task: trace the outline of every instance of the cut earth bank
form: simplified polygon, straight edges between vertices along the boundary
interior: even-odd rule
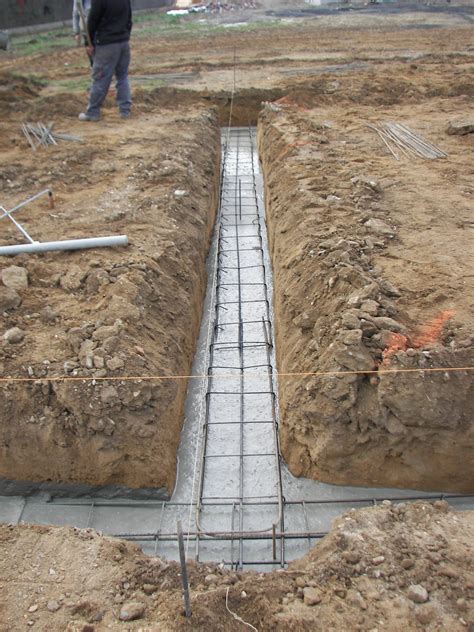
[[[35,98],[19,112],[11,112],[1,125],[1,161],[2,203],[7,209],[49,185],[54,190],[55,210],[48,209],[47,198],[42,198],[15,213],[34,238],[42,241],[126,233],[131,243],[128,247],[5,257],[1,260],[0,315],[3,338],[0,350],[0,372],[3,377],[27,378],[28,382],[4,381],[0,389],[0,477],[22,481],[53,481],[94,485],[164,488],[168,495],[173,488],[187,382],[183,379],[162,381],[148,378],[161,375],[188,376],[193,358],[206,283],[205,263],[217,202],[220,156],[220,135],[215,111],[205,107],[162,109],[159,115],[144,115],[139,123],[112,121],[87,129],[87,143],[61,143],[51,151],[39,150],[35,153],[18,138],[20,122],[52,115]],[[3,219],[2,244],[22,243],[17,228]],[[73,97],[62,107],[79,108],[81,102]]]
[[[308,107],[311,95],[295,92],[294,96],[266,106],[259,123],[259,147],[265,175],[267,215],[275,281],[274,294],[283,455],[293,473],[333,483],[466,492],[474,491],[474,384],[472,378],[474,329],[472,279],[474,252],[472,248],[472,138],[445,135],[448,121],[455,115],[467,114],[467,99],[432,99],[428,103],[390,106]],[[381,121],[399,120],[443,147],[448,154],[447,160],[405,159],[397,162],[368,125]]]
[[[266,574],[225,571],[218,565],[188,564],[192,613],[189,619],[184,618],[179,565],[144,556],[134,544],[104,537],[93,531],[39,526],[0,526],[0,628],[2,632],[31,629],[46,632],[101,632],[107,630],[166,632],[174,630],[207,630],[226,632],[248,629],[231,612],[260,631],[299,631],[385,630],[392,632],[423,630],[458,632],[471,629],[474,624],[474,512],[453,512],[445,502],[390,505],[387,500],[381,506],[348,512],[336,520],[330,533],[309,553],[287,569]]]
[[[278,360],[280,372],[363,370],[364,376],[281,378],[283,452],[293,472],[344,483],[377,484],[473,491],[471,392],[463,372],[368,375],[396,333],[407,348],[386,358],[389,368],[452,368],[461,361],[472,367],[472,296],[467,283],[472,265],[467,205],[472,198],[472,136],[445,136],[446,120],[467,115],[472,93],[472,32],[460,13],[338,13],[269,28],[175,31],[151,38],[146,21],[134,28],[132,79],[169,73],[168,88],[135,91],[134,120],[121,123],[109,101],[99,127],[80,127],[76,117],[87,98],[72,87],[89,72],[82,51],[69,47],[5,58],[0,91],[0,173],[3,205],[8,208],[47,185],[54,189],[57,209],[50,211],[41,203],[21,210],[17,216],[37,239],[128,233],[130,248],[14,258],[1,265],[22,268],[2,276],[2,331],[20,328],[1,342],[1,375],[31,378],[31,384],[3,383],[1,390],[1,477],[173,488],[185,382],[141,381],[98,382],[103,377],[189,374],[204,290],[204,259],[216,200],[219,126],[209,108],[213,102],[220,107],[219,123],[228,122],[233,80],[237,80],[233,123],[254,123],[262,101],[290,97],[265,109],[260,121],[260,145],[266,173],[268,215],[275,268]],[[447,161],[396,163],[364,123],[400,117],[449,153]],[[22,122],[54,119],[57,129],[83,135],[85,144],[63,145],[33,154],[19,131]],[[89,379],[85,382],[38,382],[65,374]],[[188,76],[187,91],[172,83],[177,70]],[[426,338],[422,327],[433,320],[435,337]],[[15,227],[10,227],[5,244],[19,240]],[[448,212],[441,216],[441,192]],[[25,67],[34,78],[22,78]]]

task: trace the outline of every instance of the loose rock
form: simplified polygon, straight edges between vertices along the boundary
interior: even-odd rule
[[[0,287],[0,312],[8,311],[19,307],[21,303],[21,297],[14,288],[8,287]]]
[[[416,603],[425,603],[429,598],[428,592],[424,587],[419,584],[413,584],[408,587],[407,597],[411,600]]]
[[[145,605],[139,602],[131,602],[124,604],[120,611],[119,618],[122,621],[130,621],[142,618],[145,612]]]
[[[344,551],[342,554],[343,559],[347,562],[351,564],[357,564],[360,560],[361,559],[360,554],[356,551]]]
[[[311,587],[305,587],[303,590],[303,600],[306,605],[311,606],[317,605],[321,602],[322,598],[320,593],[318,589]]]
[[[10,344],[16,344],[20,343],[24,339],[25,335],[24,331],[17,327],[12,328],[7,330],[3,336],[4,340]]]
[[[220,580],[219,579],[218,576],[214,574],[209,574],[205,576],[205,581],[207,584],[216,583]]]
[[[106,361],[106,365],[109,370],[116,370],[124,367],[124,362],[121,358],[117,356],[113,356],[113,357],[107,360]]]
[[[376,234],[381,235],[393,237],[395,233],[393,229],[385,222],[376,218],[372,218],[364,222],[364,226],[372,232]]]
[[[1,272],[2,280],[3,284],[7,287],[17,290],[27,289],[28,285],[28,276],[27,271],[25,268],[13,265],[6,268]]]
[[[465,135],[474,132],[474,120],[462,119],[457,119],[449,122],[446,130],[447,134],[452,135]]]

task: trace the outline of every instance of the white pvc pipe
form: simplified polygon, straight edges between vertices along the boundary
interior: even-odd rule
[[[69,250],[84,249],[100,247],[119,246],[123,246],[128,245],[128,237],[125,235],[120,235],[116,236],[112,236],[93,238],[89,238],[68,240],[48,242],[39,242],[28,244],[24,244],[0,247],[0,256],[5,255],[14,255],[24,253],[37,253],[41,252]]]
[[[8,213],[12,213],[18,210],[28,204],[34,201],[40,197],[46,194],[50,195],[52,193],[50,189],[45,189],[39,193],[25,200],[14,207],[8,211]]]
[[[8,217],[18,229],[30,243],[34,243],[34,241],[23,227],[11,216],[9,211],[0,206],[0,211],[3,211],[4,213],[0,218],[4,217]]]

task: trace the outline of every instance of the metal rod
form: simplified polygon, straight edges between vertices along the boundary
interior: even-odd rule
[[[37,124],[41,134],[39,143],[47,147],[48,143],[49,134],[51,130],[54,123],[52,123],[46,127],[40,123]]]
[[[179,548],[179,552],[181,568],[181,576],[183,588],[183,594],[185,609],[185,613],[186,617],[191,617],[191,611],[189,591],[189,584],[186,563],[184,547],[184,541],[181,523],[180,519],[177,522],[177,532]]]
[[[50,193],[50,189],[46,189],[27,199],[15,206],[7,212],[11,213],[10,214],[29,204],[42,196]]]
[[[368,127],[376,132],[382,140],[385,145],[389,151],[396,160],[400,160],[399,156],[390,145],[388,141],[386,140],[384,132],[380,129],[373,125],[369,124],[367,124],[367,128]]]
[[[250,541],[273,540],[273,524],[272,527],[266,531],[239,531],[235,530],[231,531],[189,531],[189,538],[199,538],[208,541],[230,541],[237,538],[241,540]],[[275,535],[275,540],[298,540],[310,538],[315,539],[320,539],[327,535],[329,531],[314,531],[308,532],[302,531],[282,533],[276,530]],[[149,541],[154,541],[156,538],[156,533],[145,533],[141,534],[125,533],[112,533],[109,537],[121,538],[130,540]],[[160,534],[160,541],[176,542],[177,538],[177,533],[170,532]]]
[[[371,503],[375,500],[379,502],[386,500],[393,502],[416,501],[454,500],[467,499],[474,499],[474,494],[464,494],[439,493],[435,494],[403,496],[381,496],[321,499],[317,500],[291,500],[285,499],[285,505],[290,506],[302,505],[303,501],[306,505],[348,504]],[[114,508],[123,507],[135,507],[152,508],[160,507],[163,501],[126,501],[104,500],[102,501],[95,501],[95,507],[110,507]],[[46,502],[49,505],[64,506],[89,506],[91,501],[87,499],[65,500],[62,498],[58,499],[54,496]],[[168,507],[185,507],[189,506],[189,502],[183,502],[165,501]],[[269,504],[273,505],[278,503],[273,501],[269,503],[258,503],[261,504]],[[217,506],[222,503],[216,503]]]
[[[244,518],[243,513],[244,477],[244,460],[243,456],[244,446],[244,408],[245,404],[244,393],[244,378],[243,335],[242,312],[242,290],[241,283],[240,254],[239,249],[240,245],[238,224],[237,217],[237,205],[241,211],[242,200],[240,187],[239,186],[238,196],[234,201],[234,220],[236,225],[235,232],[237,255],[238,302],[238,335],[240,382],[239,433],[239,445],[240,449],[239,472],[239,530],[243,532],[243,524]],[[243,568],[243,539],[239,538],[239,568]],[[240,145],[238,141],[237,146],[235,173],[235,179],[238,180],[239,164],[239,155]],[[237,186],[234,194],[237,196]]]
[[[0,219],[5,216],[7,216],[12,222],[28,241],[32,244],[36,243],[22,226],[22,225],[17,222],[11,215],[11,212],[7,211],[5,208],[0,206],[0,211],[3,211],[3,215],[0,216]]]
[[[27,126],[24,123],[22,126],[22,130],[30,145],[34,152],[36,148],[28,130]]]
[[[166,504],[163,500],[161,507],[160,515],[156,536],[154,551],[154,555],[156,556],[158,547],[159,539],[161,534],[162,524],[164,512],[166,508]]]

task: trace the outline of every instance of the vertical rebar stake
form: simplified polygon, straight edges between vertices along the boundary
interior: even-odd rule
[[[272,526],[272,542],[273,558],[274,562],[277,558],[276,553],[276,526],[274,523]]]
[[[242,183],[240,177],[239,179],[239,218],[241,222],[242,220],[242,186],[241,188]]]
[[[186,563],[185,556],[184,545],[184,541],[181,522],[179,519],[177,522],[177,529],[179,550],[181,569],[181,574],[183,589],[183,596],[185,608],[185,613],[186,617],[191,617],[191,612],[189,590],[189,586]]]

